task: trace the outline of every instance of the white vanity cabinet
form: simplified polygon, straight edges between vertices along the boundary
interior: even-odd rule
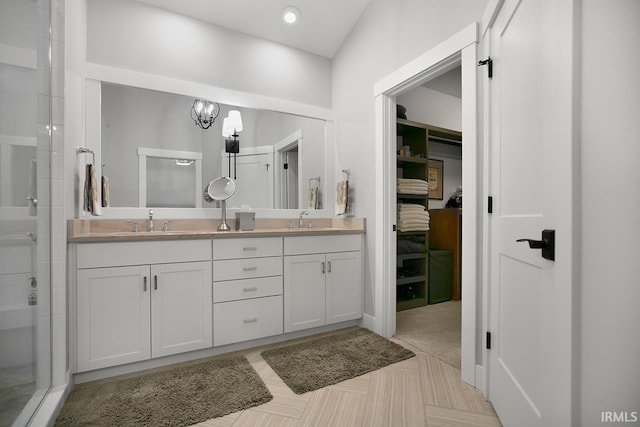
[[[212,343],[212,301],[211,240],[102,243],[82,244],[77,251],[76,302],[77,372],[80,372],[210,347]]]
[[[363,291],[361,254],[362,240],[361,235],[338,235],[334,236],[314,236],[284,237],[284,333],[355,319],[362,317],[362,295]]]
[[[213,338],[214,346],[218,346],[275,335],[283,333],[283,318],[282,237],[253,238],[213,239],[214,272],[213,277],[213,305],[214,327]]]

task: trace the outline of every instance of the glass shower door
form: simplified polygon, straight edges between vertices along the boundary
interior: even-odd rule
[[[50,6],[48,0],[0,0],[0,427],[26,425],[47,392],[51,384],[51,313],[50,296],[51,282],[50,193],[51,126],[49,89],[51,75]]]

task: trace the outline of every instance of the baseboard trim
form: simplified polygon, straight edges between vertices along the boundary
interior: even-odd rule
[[[377,333],[377,331],[375,331],[376,318],[368,314],[364,313],[363,314],[361,321],[361,327],[373,331]]]
[[[474,386],[481,391],[486,400],[487,393],[486,392],[485,375],[485,371],[484,366],[480,365],[475,365],[475,382]]]

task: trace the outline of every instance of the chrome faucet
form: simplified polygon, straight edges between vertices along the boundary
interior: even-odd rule
[[[299,216],[299,228],[303,228],[303,216],[309,214],[308,211],[302,211]]]
[[[148,222],[147,231],[150,232],[154,231],[154,227],[153,218],[154,213],[152,209],[150,209],[149,212],[149,218]]]
[[[125,222],[133,225],[133,232],[139,232],[139,224],[137,222],[130,220],[126,219]]]

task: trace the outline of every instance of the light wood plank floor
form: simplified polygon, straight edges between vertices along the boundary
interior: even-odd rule
[[[462,382],[458,369],[400,339],[391,340],[417,353],[415,357],[344,382],[301,395],[292,392],[261,357],[259,353],[274,346],[261,347],[243,352],[263,380],[274,397],[272,401],[262,405],[198,424],[197,427],[269,427],[298,426],[321,427],[338,426],[379,427],[414,426],[445,427],[469,427],[502,426],[490,403],[485,401],[480,391]]]

